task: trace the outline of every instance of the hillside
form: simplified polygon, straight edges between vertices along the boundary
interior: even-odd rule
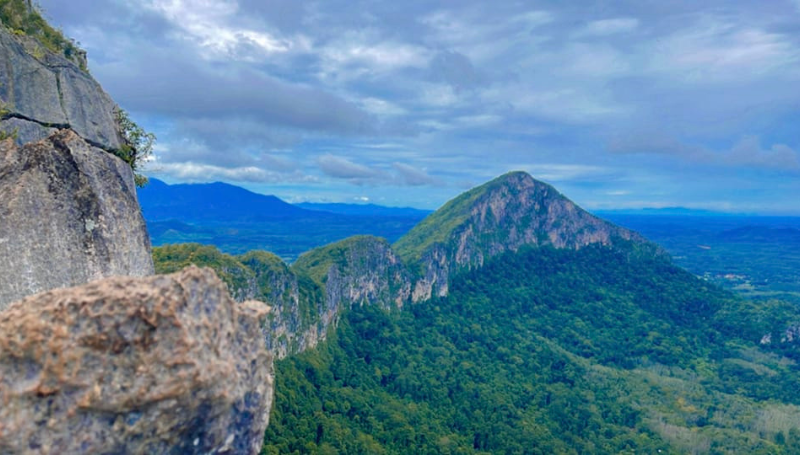
[[[579,250],[526,247],[491,258],[481,269],[463,273],[450,282],[450,295],[411,306],[407,312],[388,312],[374,306],[353,307],[327,344],[278,363],[276,404],[265,442],[265,453],[544,453],[796,453],[800,437],[800,385],[796,346],[759,346],[760,336],[787,319],[798,317],[796,307],[755,307],[697,279],[661,259],[633,258],[625,251],[594,245]],[[791,357],[780,356],[783,348]]]

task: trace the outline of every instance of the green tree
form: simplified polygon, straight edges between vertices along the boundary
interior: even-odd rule
[[[142,187],[148,182],[147,177],[137,172],[152,154],[153,147],[157,137],[152,133],[148,132],[132,120],[127,112],[120,108],[117,111],[117,123],[123,139],[123,144],[119,149],[115,150],[114,154],[130,165],[134,173],[134,179],[137,186]]]

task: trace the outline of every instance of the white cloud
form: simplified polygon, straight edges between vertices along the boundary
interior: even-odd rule
[[[245,28],[237,26],[239,10],[238,2],[233,0],[149,0],[144,6],[160,14],[182,31],[184,39],[194,41],[203,50],[199,55],[210,58],[258,61],[268,55],[288,52],[292,50],[309,50],[310,43],[307,37],[299,36],[293,40],[278,36],[267,31]]]
[[[405,185],[414,186],[430,185],[438,183],[437,179],[434,178],[425,171],[403,163],[396,162],[392,165],[398,173],[401,180]]]
[[[331,177],[345,179],[362,181],[366,179],[371,179],[378,176],[382,173],[375,169],[359,164],[353,162],[346,158],[336,156],[329,154],[318,157],[316,161],[317,165],[323,173]]]
[[[578,32],[578,36],[605,36],[632,32],[638,28],[639,24],[639,20],[635,18],[613,18],[593,21],[586,25],[586,27]]]
[[[712,19],[707,19],[691,27],[678,31],[655,43],[651,52],[651,69],[659,72],[663,72],[687,81],[698,82],[742,81],[767,76],[794,66],[795,72],[800,61],[800,49],[787,37],[781,34]]]
[[[304,175],[299,172],[289,174],[272,172],[255,166],[235,167],[225,167],[193,162],[171,163],[162,163],[154,162],[145,169],[146,174],[155,176],[166,175],[181,181],[196,182],[224,181],[258,183],[307,182],[314,182],[314,177]]]

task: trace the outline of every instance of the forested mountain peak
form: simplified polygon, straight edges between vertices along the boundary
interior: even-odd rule
[[[524,245],[577,249],[590,244],[614,245],[632,243],[646,249],[648,254],[663,255],[662,251],[635,232],[613,225],[583,210],[550,185],[535,179],[525,172],[515,170],[460,195],[429,216],[394,244],[396,250],[406,263],[414,267],[420,278],[412,296],[415,301],[425,300],[432,295],[446,296],[448,278],[451,273],[480,267],[486,259],[507,251],[515,251]]]

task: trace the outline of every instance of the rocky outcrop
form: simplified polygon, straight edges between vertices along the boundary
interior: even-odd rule
[[[270,252],[254,251],[236,258],[253,273],[257,291],[255,295],[270,304],[271,310],[264,332],[267,348],[278,358],[283,358],[289,355],[299,353],[314,347],[326,337],[329,320],[327,307],[322,289],[306,276],[296,274],[278,257]]]
[[[393,245],[405,262],[415,267],[418,276],[412,295],[413,302],[422,301],[434,296],[447,295],[449,277],[455,272],[481,267],[485,260],[507,251],[515,251],[524,245],[547,246],[576,249],[591,244],[611,245],[626,242],[638,243],[652,250],[652,254],[662,254],[637,233],[614,225],[598,218],[583,210],[552,187],[536,180],[525,172],[512,172],[465,193],[450,202],[430,216]]]
[[[262,345],[261,330],[268,308],[255,300],[238,305],[229,297],[226,287],[211,270],[192,267],[176,274],[141,278],[109,278],[79,287],[40,293],[13,304],[0,315],[0,453],[172,453],[176,454],[259,453],[273,397],[272,359]]]
[[[15,35],[0,26],[0,131],[15,135],[18,145],[43,139],[59,128],[71,128],[90,143],[105,149],[120,148],[121,140],[116,119],[117,106],[92,77],[75,62],[50,51],[33,38]]]
[[[253,251],[240,256],[232,256],[221,252],[212,246],[196,244],[177,244],[154,248],[155,265],[157,273],[172,273],[190,265],[209,267],[215,270],[228,287],[235,300],[240,301],[255,299],[270,303],[271,310],[264,327],[263,334],[267,348],[277,359],[312,348],[325,338],[327,327],[323,322],[326,311],[324,290],[306,275],[294,273],[276,254],[260,251]]]
[[[411,291],[411,279],[404,265],[385,239],[371,236],[355,236],[330,245],[313,250],[301,256],[294,265],[292,269],[303,271],[325,287],[327,313],[336,314],[353,305],[375,305],[387,309],[401,308],[409,298]]]
[[[3,259],[0,276],[0,310],[11,302],[35,293],[56,288],[83,284],[92,280],[113,275],[144,276],[154,273],[146,227],[137,202],[132,171],[123,161],[87,143],[71,130],[62,130],[44,140],[19,147],[11,140],[0,141],[0,255]]]
[[[386,240],[369,236],[358,236],[304,253],[290,269],[279,257],[271,253],[255,251],[239,256],[232,256],[219,252],[215,247],[196,244],[171,245],[154,248],[156,270],[160,273],[174,272],[191,264],[213,268],[228,285],[231,293],[238,300],[257,299],[269,303],[271,310],[263,332],[267,347],[276,358],[282,358],[312,348],[325,339],[330,329],[335,326],[342,312],[353,305],[376,305],[388,309],[400,308],[410,299],[411,287],[410,275]]]

